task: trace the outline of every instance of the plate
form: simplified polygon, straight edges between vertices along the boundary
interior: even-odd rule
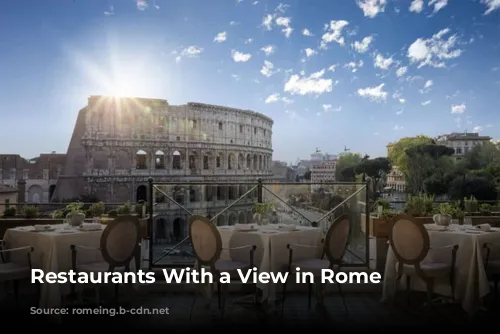
[[[34,229],[30,231],[37,232],[51,232],[56,230],[56,228],[48,228],[50,229],[39,230],[35,229]]]
[[[249,228],[236,228],[233,230],[243,232],[257,231],[257,229]]]

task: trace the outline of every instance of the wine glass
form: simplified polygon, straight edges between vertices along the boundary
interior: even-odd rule
[[[469,217],[465,217],[464,220],[464,228],[467,229],[471,228],[472,226],[472,219]]]

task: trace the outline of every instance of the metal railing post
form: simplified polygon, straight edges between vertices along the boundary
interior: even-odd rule
[[[370,227],[371,212],[369,184],[372,180],[370,178],[366,178],[366,183],[365,188],[366,186],[365,197],[366,204],[365,207],[365,257],[367,264],[368,268],[370,268],[370,232],[371,234]]]
[[[149,244],[149,258],[148,269],[150,270],[152,269],[153,253],[153,207],[154,205],[153,200],[154,202],[153,195],[153,178],[150,177],[148,180],[148,207],[149,215],[147,224],[149,239],[148,246]]]
[[[262,183],[262,179],[260,178],[256,181],[258,182],[257,189],[257,202],[259,203],[263,203],[263,194]]]

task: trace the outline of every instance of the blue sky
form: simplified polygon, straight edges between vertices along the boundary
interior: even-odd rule
[[[419,134],[435,135],[453,131],[478,130],[497,139],[500,120],[500,0],[415,0],[310,0],[274,1],[258,0],[163,0],[149,1],[123,0],[18,0],[5,2],[0,13],[0,116],[0,153],[18,153],[28,158],[52,151],[66,152],[78,110],[85,106],[87,96],[117,94],[167,99],[171,104],[201,102],[255,110],[275,119],[273,134],[274,159],[288,162],[307,157],[317,148],[330,153],[338,153],[347,145],[351,150],[376,156],[386,154],[385,145],[403,136]]]

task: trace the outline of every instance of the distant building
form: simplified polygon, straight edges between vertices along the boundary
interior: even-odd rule
[[[297,171],[292,168],[285,163],[286,162],[277,161],[273,161],[272,163],[271,170],[273,174],[273,181],[278,182],[294,182],[296,178],[297,174]]]
[[[399,192],[405,192],[406,188],[406,185],[404,176],[399,170],[397,166],[393,166],[391,170],[387,175],[386,190],[393,190]]]
[[[313,191],[318,189],[321,187],[321,183],[330,183],[335,182],[336,166],[337,160],[328,160],[330,161],[325,161],[317,165],[316,165],[311,168],[311,190]]]
[[[27,203],[45,203],[49,202],[54,192],[58,177],[65,162],[66,155],[53,152],[46,154],[42,154],[38,157],[29,160],[24,158],[17,154],[0,154],[0,184],[12,188],[16,187],[19,180],[26,180],[26,192],[24,197]]]
[[[0,216],[3,216],[5,209],[6,209],[18,202],[18,190],[15,188],[0,185]]]
[[[435,138],[436,143],[442,145],[455,149],[454,157],[459,160],[471,150],[476,146],[480,145],[484,145],[485,143],[490,142],[492,138],[488,136],[480,136],[479,133],[471,133],[466,132],[462,133],[453,133],[449,134],[441,135]]]

